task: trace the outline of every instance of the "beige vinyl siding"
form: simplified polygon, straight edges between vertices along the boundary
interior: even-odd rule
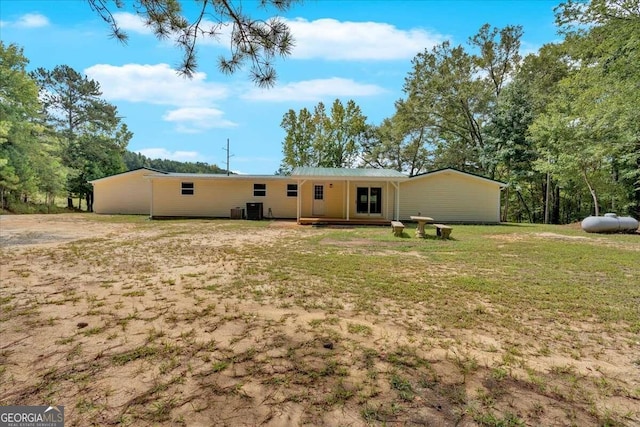
[[[324,214],[320,216],[331,218],[340,218],[344,216],[345,185],[345,181],[320,181],[308,180],[298,187],[298,191],[302,201],[301,214],[302,217],[314,217],[313,211],[314,189],[315,185],[324,185]]]
[[[212,217],[229,218],[231,209],[238,207],[246,209],[246,203],[253,202],[263,203],[263,213],[266,218],[270,208],[274,218],[296,218],[296,197],[287,197],[287,184],[296,183],[291,180],[253,178],[249,179],[242,179],[235,176],[227,178],[207,179],[200,179],[194,176],[181,178],[172,177],[168,178],[153,179],[153,199],[152,216],[157,217]],[[194,186],[193,195],[182,195],[182,182],[192,182]],[[266,184],[266,196],[254,196],[254,186],[256,184]]]
[[[418,176],[402,183],[400,188],[400,206],[401,220],[409,220],[410,216],[419,214],[431,217],[437,222],[490,223],[498,223],[500,218],[500,184],[491,181],[455,171],[442,171],[432,175]]]
[[[313,212],[314,186],[320,184],[324,185],[325,207],[325,211],[322,217],[331,218],[346,218],[347,214],[347,203],[349,204],[349,218],[392,218],[395,207],[395,189],[392,184],[385,181],[337,181],[333,180],[321,181],[315,181],[310,179],[300,186],[299,190],[302,202],[301,205],[301,217],[316,217]],[[356,201],[357,191],[357,187],[377,187],[382,188],[382,210],[381,214],[358,214]],[[347,185],[349,189],[348,200],[347,199]]]
[[[154,173],[145,169],[141,169],[99,180],[94,182],[94,212],[100,214],[149,214],[150,204],[150,182],[143,177]]]

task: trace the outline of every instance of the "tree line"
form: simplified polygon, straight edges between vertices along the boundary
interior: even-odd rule
[[[46,206],[54,206],[55,198],[63,195],[67,197],[67,207],[73,209],[80,206],[83,200],[88,211],[92,211],[93,191],[88,181],[140,167],[146,167],[171,172],[214,173],[225,172],[216,166],[203,163],[186,163],[168,160],[153,159],[128,151],[127,146],[133,135],[118,114],[117,107],[103,100],[99,83],[84,76],[69,66],[62,65],[50,70],[42,68],[27,73],[28,62],[21,47],[14,44],[6,45],[0,40],[0,208],[11,211],[13,205],[27,203],[37,195],[43,197]]]
[[[640,62],[640,0],[570,0],[556,7],[556,22],[563,41],[546,45],[534,54],[520,57],[522,27],[493,28],[487,23],[462,46],[446,42],[417,54],[405,79],[403,97],[396,101],[394,114],[376,125],[370,123],[354,101],[335,101],[329,109],[321,102],[313,110],[287,111],[280,125],[286,130],[281,168],[277,173],[289,173],[295,166],[376,167],[392,168],[413,175],[448,166],[504,182],[502,221],[567,223],[604,210],[640,217]],[[182,165],[169,161],[154,161],[125,150],[132,135],[118,115],[116,107],[101,99],[100,85],[67,66],[26,72],[27,60],[19,46],[0,44],[0,204],[5,209],[10,202],[43,194],[49,204],[60,194],[66,194],[68,207],[74,207],[74,198],[85,199],[90,210],[92,202],[90,180],[142,166],[169,171],[219,173],[217,165],[197,164]],[[276,27],[280,43],[273,44],[267,31],[248,43],[234,38],[234,46],[256,45],[256,49],[240,50],[223,71],[233,72],[245,61],[251,62],[256,83],[267,86],[276,78],[270,60],[276,50],[286,57],[292,37],[286,27]],[[163,13],[146,13],[148,24],[157,29],[183,15],[179,7]],[[196,57],[187,55],[181,70],[187,74]],[[180,32],[200,28],[180,19]],[[110,17],[109,11],[88,0],[102,17]],[[238,21],[239,28],[252,22],[247,16]],[[285,11],[294,1],[281,2]],[[265,51],[257,49],[266,42]]]
[[[131,170],[138,169],[143,167],[167,172],[186,173],[219,174],[227,173],[226,171],[216,165],[203,162],[184,162],[167,159],[155,159],[149,158],[139,153],[132,152],[128,150],[124,152],[123,159],[127,170]]]
[[[545,45],[536,53],[520,57],[522,29],[519,25],[494,28],[487,23],[463,45],[454,46],[447,41],[416,55],[403,87],[404,96],[395,103],[395,113],[378,125],[370,124],[352,99],[345,106],[339,99],[334,102],[328,115],[322,102],[313,110],[288,110],[280,125],[286,132],[280,173],[286,173],[296,166],[367,167],[391,168],[413,176],[431,170],[450,167],[504,182],[502,221],[568,223],[605,210],[640,217],[640,8],[639,0],[593,0],[588,3],[570,0],[556,7],[556,19],[559,32],[564,38],[561,42]]]

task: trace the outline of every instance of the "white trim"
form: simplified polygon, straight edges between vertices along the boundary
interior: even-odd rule
[[[486,182],[491,184],[501,186],[499,187],[503,188],[509,185],[495,180],[494,180],[465,172],[450,168],[446,168],[444,169],[413,176],[410,179],[412,180],[424,178],[441,174],[445,173],[452,173],[464,176],[469,178],[476,179]]]
[[[384,218],[389,218],[389,181],[385,182],[385,187],[384,191],[385,195],[384,204]]]
[[[265,175],[218,175],[196,174],[169,174],[167,175],[147,175],[143,177],[146,179],[187,180],[219,180],[223,181],[227,180],[232,181],[242,180],[261,181],[288,181],[292,183],[296,181],[296,179],[289,176]]]
[[[395,207],[394,211],[393,220],[398,221],[400,217],[400,183],[398,182],[389,182],[393,185],[394,189],[395,197],[394,196],[395,202]]]
[[[152,180],[149,181],[150,187],[150,218],[153,218],[153,213],[154,197],[154,193],[153,189],[154,189]]]
[[[297,220],[298,224],[300,222],[302,205],[302,194],[303,194],[302,190],[303,186],[306,181],[306,179],[302,179],[302,180],[298,179],[297,181],[298,185],[297,207]]]
[[[89,181],[86,182],[93,184],[109,179],[139,173],[147,172],[147,175],[143,176],[145,177],[153,175],[161,176],[165,176],[167,174],[162,172],[146,168],[140,168],[132,170],[115,174]]]
[[[350,220],[350,182],[348,181],[345,182],[347,188],[346,191],[346,219],[347,221]]]
[[[404,181],[411,179],[408,177],[384,177],[374,176],[370,177],[366,176],[326,176],[304,175],[297,175],[293,178],[303,178],[315,180],[320,181],[354,181],[369,182],[373,181],[377,182],[382,181],[395,181],[399,180]]]

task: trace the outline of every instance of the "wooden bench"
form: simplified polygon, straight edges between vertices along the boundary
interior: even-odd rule
[[[399,237],[403,236],[404,225],[402,222],[398,221],[391,221],[391,225],[394,236]]]
[[[448,239],[451,233],[452,229],[452,227],[446,225],[440,224],[433,224],[436,229],[436,234],[437,236],[442,238],[443,239]]]

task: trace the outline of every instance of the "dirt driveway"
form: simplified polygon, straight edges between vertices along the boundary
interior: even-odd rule
[[[122,224],[101,223],[85,219],[89,217],[73,214],[62,214],[58,215],[0,215],[0,245],[5,248],[27,245],[32,246],[62,243],[85,238],[90,238],[122,231]]]

